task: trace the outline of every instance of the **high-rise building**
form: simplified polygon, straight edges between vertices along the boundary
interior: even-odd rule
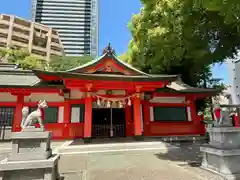
[[[228,66],[229,70],[227,74],[227,75],[229,79],[230,88],[232,104],[240,104],[240,72],[240,61],[239,56],[240,58],[240,53],[239,51],[235,59],[229,59],[226,61]]]
[[[47,26],[37,23],[32,22],[13,15],[0,14],[0,47],[13,48],[28,49],[28,51],[36,56],[40,59],[49,61],[51,56],[59,56],[63,55],[63,46],[60,40],[58,33],[53,29]]]
[[[98,55],[98,8],[98,0],[32,0],[32,17],[34,21],[47,25],[57,30],[64,48],[65,55],[72,56],[85,55],[83,54],[91,55],[94,57]]]

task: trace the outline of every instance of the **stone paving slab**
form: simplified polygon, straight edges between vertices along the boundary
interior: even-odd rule
[[[61,175],[62,179],[67,180],[85,180],[87,179],[83,176],[83,172],[68,172],[70,173],[65,173],[67,174],[63,173]]]
[[[153,169],[139,168],[123,169],[115,170],[106,171],[108,170],[102,171],[99,170],[91,171],[87,174],[87,179],[90,180],[139,180],[161,180],[159,179],[166,180],[200,180],[193,175],[184,173],[180,170],[178,170],[174,169],[174,174],[172,170],[171,172],[172,167],[166,166],[165,167],[157,170]]]

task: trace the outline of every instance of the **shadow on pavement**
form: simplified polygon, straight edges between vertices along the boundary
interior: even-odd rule
[[[199,142],[195,143],[178,143],[180,144],[170,143],[170,144],[178,148],[169,149],[167,153],[161,153],[155,154],[156,157],[163,160],[167,160],[179,162],[178,166],[185,166],[187,165],[193,167],[199,167],[201,164],[202,159],[202,155],[200,151],[200,146],[205,143],[203,142]]]
[[[89,144],[103,144],[118,143],[126,143],[137,142],[132,138],[100,138],[98,139],[92,139],[92,142]],[[76,139],[69,145],[81,145],[85,144],[83,140],[81,139]]]

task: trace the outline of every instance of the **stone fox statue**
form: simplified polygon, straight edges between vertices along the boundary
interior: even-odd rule
[[[47,108],[48,106],[46,101],[44,100],[45,101],[40,100],[38,103],[38,107],[37,110],[34,111],[29,114],[29,109],[28,107],[24,107],[22,110],[22,119],[21,126],[23,129],[29,127],[30,127],[35,124],[38,123],[40,124],[40,128],[43,128],[44,127],[42,122],[44,119],[44,108]]]

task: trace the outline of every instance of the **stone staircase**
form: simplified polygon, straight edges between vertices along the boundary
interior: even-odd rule
[[[146,138],[142,141],[138,142],[133,140],[129,138],[117,139],[99,139],[93,140],[92,144],[84,144],[82,140],[79,139],[74,141],[70,144],[67,146],[58,149],[56,153],[64,155],[77,154],[82,154],[103,153],[122,153],[140,151],[148,151],[161,150],[165,151],[169,149],[175,148],[179,148],[173,144],[175,144],[179,142],[188,142],[201,141],[206,139],[207,138],[201,136],[197,137],[189,136],[185,136],[183,137],[164,137],[150,138]]]

